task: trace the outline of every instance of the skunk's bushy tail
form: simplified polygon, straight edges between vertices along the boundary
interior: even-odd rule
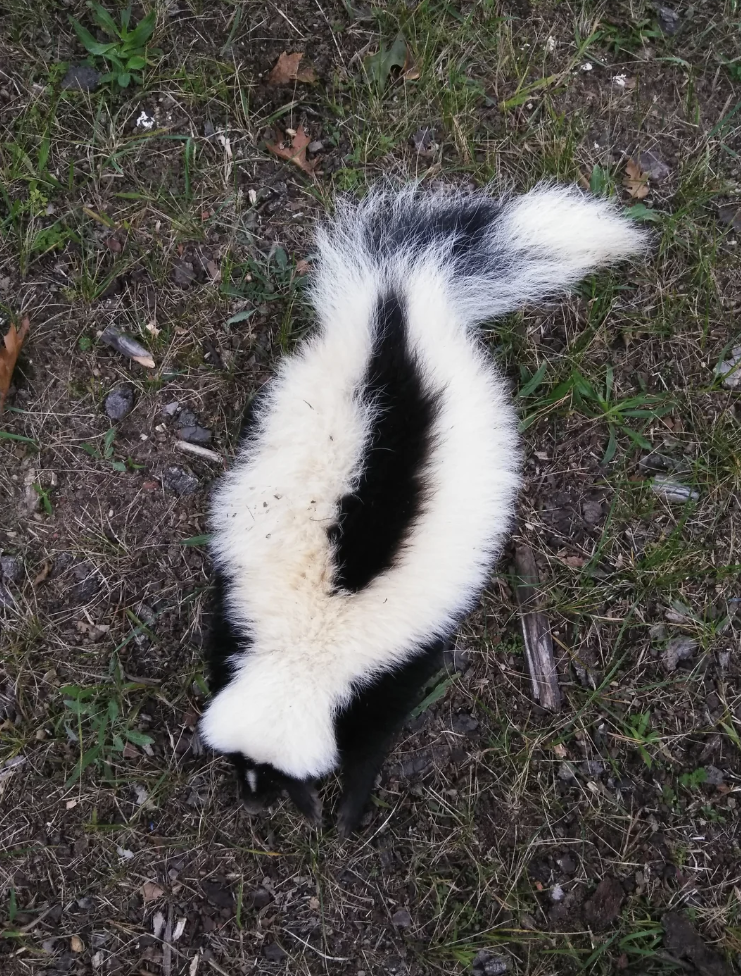
[[[379,293],[392,291],[403,296],[435,279],[439,285],[442,278],[449,305],[465,326],[472,326],[509,312],[528,302],[561,292],[601,265],[621,260],[646,249],[647,235],[607,200],[595,198],[574,188],[542,184],[524,195],[497,199],[484,192],[423,192],[415,185],[399,191],[374,190],[360,203],[340,203],[335,219],[318,232],[319,258],[314,284],[314,301],[325,324],[359,310],[357,300],[361,294],[375,300]]]

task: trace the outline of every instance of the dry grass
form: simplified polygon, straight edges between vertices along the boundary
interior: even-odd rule
[[[84,3],[10,1],[0,18],[0,187],[0,313],[31,316],[32,330],[0,432],[1,479],[0,549],[6,557],[0,621],[0,950],[3,973],[446,973],[468,971],[481,949],[510,971],[529,974],[693,972],[665,940],[661,922],[668,911],[684,911],[731,972],[741,959],[738,797],[741,782],[740,559],[741,406],[712,370],[738,338],[738,226],[720,221],[718,210],[739,198],[736,4],[678,5],[680,31],[665,38],[648,4],[375,3],[365,12],[336,2],[160,4],[153,57],[140,86],[70,93],[59,88],[68,64],[83,57],[66,14],[91,22]],[[341,845],[331,829],[315,834],[283,804],[267,819],[252,820],[238,807],[226,766],[201,753],[192,731],[205,696],[200,636],[210,574],[201,543],[208,486],[222,466],[177,451],[177,420],[161,411],[175,400],[213,432],[212,450],[230,458],[244,405],[309,326],[302,290],[312,224],[339,190],[356,191],[380,176],[505,183],[521,189],[552,176],[621,195],[624,160],[650,150],[669,167],[645,201],[657,244],[649,262],[591,279],[571,299],[497,322],[490,343],[520,392],[527,462],[516,540],[535,548],[565,703],[559,716],[546,715],[531,699],[507,553],[477,613],[464,625],[446,693],[410,723],[388,764],[363,834]],[[321,145],[316,181],[270,155],[264,143],[301,124]],[[402,31],[419,77],[369,82],[362,61]],[[266,75],[282,50],[303,50],[320,77],[316,86],[270,87]],[[110,324],[129,332],[152,352],[156,369],[138,367],[98,341]],[[112,424],[102,406],[108,391],[124,381],[135,391],[134,411]],[[658,467],[698,496],[672,503],[651,490]],[[181,497],[161,484],[172,464],[194,473],[199,490]],[[593,896],[603,879],[616,879],[623,900],[613,912]],[[425,155],[416,154],[409,137],[424,126],[435,129]],[[675,669],[665,663],[678,638],[693,642]],[[143,110],[156,121],[149,132],[135,125]]]

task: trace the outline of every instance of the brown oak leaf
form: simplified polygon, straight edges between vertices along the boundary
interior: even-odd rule
[[[306,173],[313,176],[319,160],[307,160],[305,151],[312,140],[300,125],[291,138],[290,146],[288,145],[286,137],[273,143],[266,143],[266,148],[279,157],[292,162]]]
[[[21,348],[30,328],[30,322],[27,316],[21,322],[20,331],[12,323],[0,346],[0,411],[1,411],[10,386],[13,371]]]
[[[640,166],[631,157],[626,161],[623,183],[629,193],[630,197],[636,200],[642,200],[649,194],[648,180],[648,175],[642,171]]]
[[[156,900],[163,896],[165,893],[162,887],[155,882],[148,880],[142,886],[140,890],[145,903]]]
[[[299,65],[303,57],[303,52],[297,52],[290,54],[283,51],[268,76],[268,83],[274,85],[284,85],[295,81],[301,83],[312,84],[316,82],[316,74],[311,64]]]

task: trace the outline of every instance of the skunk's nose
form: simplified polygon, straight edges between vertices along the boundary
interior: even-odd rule
[[[251,798],[243,797],[242,800],[245,810],[252,815],[264,813],[266,809],[266,805],[264,801],[256,798]]]

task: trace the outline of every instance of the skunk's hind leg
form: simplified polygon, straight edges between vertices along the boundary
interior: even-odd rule
[[[427,681],[442,665],[443,653],[448,641],[436,639],[418,651],[416,655],[397,669],[379,675],[371,684],[359,689],[350,703],[337,719],[336,726],[337,741],[342,758],[343,791],[338,816],[338,828],[341,835],[347,837],[357,828],[371,794],[376,777],[393,742],[394,737],[419,699],[422,689]]]
[[[375,781],[392,743],[390,736],[385,742],[379,743],[375,749],[348,753],[343,757],[342,773],[343,789],[338,816],[338,832],[341,838],[347,838],[357,829],[371,795]]]
[[[313,826],[320,827],[322,823],[322,804],[316,784],[313,780],[300,780],[286,777],[285,788],[290,798],[295,806]]]

